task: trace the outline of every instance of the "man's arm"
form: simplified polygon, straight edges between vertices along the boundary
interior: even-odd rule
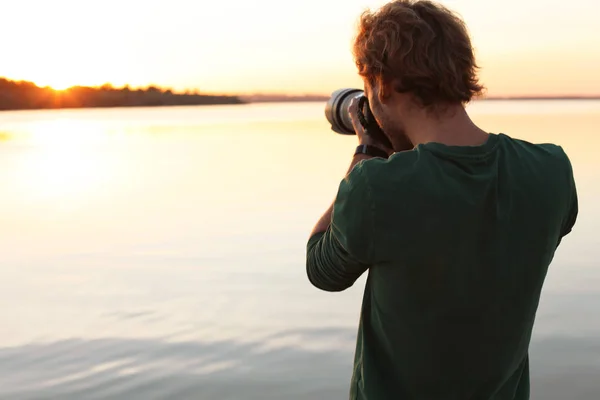
[[[328,291],[342,291],[353,285],[356,280],[365,272],[372,263],[374,224],[374,208],[371,196],[371,190],[362,161],[365,161],[373,157],[365,154],[355,154],[353,158],[345,178],[341,182],[336,199],[319,220],[313,229],[307,247],[307,274],[311,283],[318,288]],[[374,141],[365,131],[358,118],[358,111],[359,101],[355,97],[348,108],[352,122],[359,144],[369,145],[377,147],[389,155],[393,153],[393,149],[389,149]]]
[[[369,266],[373,228],[373,211],[370,196],[370,189],[361,165],[355,167],[359,162],[372,157],[365,155],[354,156],[346,177],[341,184],[335,201],[318,221],[313,230],[307,246],[307,274],[310,281],[317,288],[328,291],[342,291],[353,285],[356,280],[364,273]]]
[[[570,160],[563,150],[567,162],[568,180],[569,202],[568,209],[561,234],[561,238],[569,234],[574,226],[576,222],[578,214],[579,209],[578,204],[578,196],[574,177],[573,168]]]
[[[333,201],[329,207],[318,221],[314,227],[311,233],[310,237],[313,237],[317,233],[325,232],[329,226],[331,222],[334,203]],[[352,160],[348,170],[345,176],[348,176],[356,164],[358,164],[360,161],[372,158],[371,156],[363,154],[359,154],[354,156]]]

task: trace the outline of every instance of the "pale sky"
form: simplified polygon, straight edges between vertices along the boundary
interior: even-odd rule
[[[117,85],[145,86],[151,83],[177,89],[196,88],[203,92],[238,93],[266,92],[271,93],[310,93],[327,94],[339,87],[361,86],[351,55],[350,47],[358,16],[366,7],[376,7],[386,2],[378,0],[102,0],[0,0],[0,76],[33,81],[39,84],[62,88],[73,85],[98,85],[108,82]],[[600,94],[600,0],[447,0],[442,2],[462,15],[468,25],[482,70],[481,78],[491,96],[504,95]]]

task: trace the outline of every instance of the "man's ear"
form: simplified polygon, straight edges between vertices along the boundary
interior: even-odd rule
[[[378,99],[381,104],[387,104],[391,98],[393,93],[394,88],[391,81],[380,78],[377,83],[377,93]]]

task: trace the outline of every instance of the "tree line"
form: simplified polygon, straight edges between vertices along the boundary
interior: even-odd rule
[[[55,90],[49,87],[38,87],[35,83],[24,81],[16,81],[0,78],[0,110],[39,109],[114,107],[167,106],[186,105],[240,104],[244,102],[238,96],[215,95],[201,94],[197,92],[175,93],[171,90],[152,86],[145,88],[132,89],[128,86],[116,88],[108,84],[98,87],[75,86],[64,90]]]

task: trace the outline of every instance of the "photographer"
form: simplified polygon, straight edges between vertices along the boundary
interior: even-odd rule
[[[311,284],[325,291],[343,291],[368,270],[360,321],[350,395],[351,399],[458,399],[529,399],[529,368],[528,349],[541,289],[550,263],[562,238],[572,230],[578,211],[576,190],[570,161],[559,145],[533,144],[498,133],[488,133],[474,124],[464,106],[482,91],[476,75],[477,68],[468,32],[461,19],[444,7],[428,1],[396,0],[361,16],[353,51],[368,103],[354,99],[348,109],[359,144],[346,177],[342,180],[336,199],[315,226],[307,245],[307,273]],[[365,125],[364,113],[373,113],[378,128]],[[383,131],[383,137],[371,134],[370,129]]]

